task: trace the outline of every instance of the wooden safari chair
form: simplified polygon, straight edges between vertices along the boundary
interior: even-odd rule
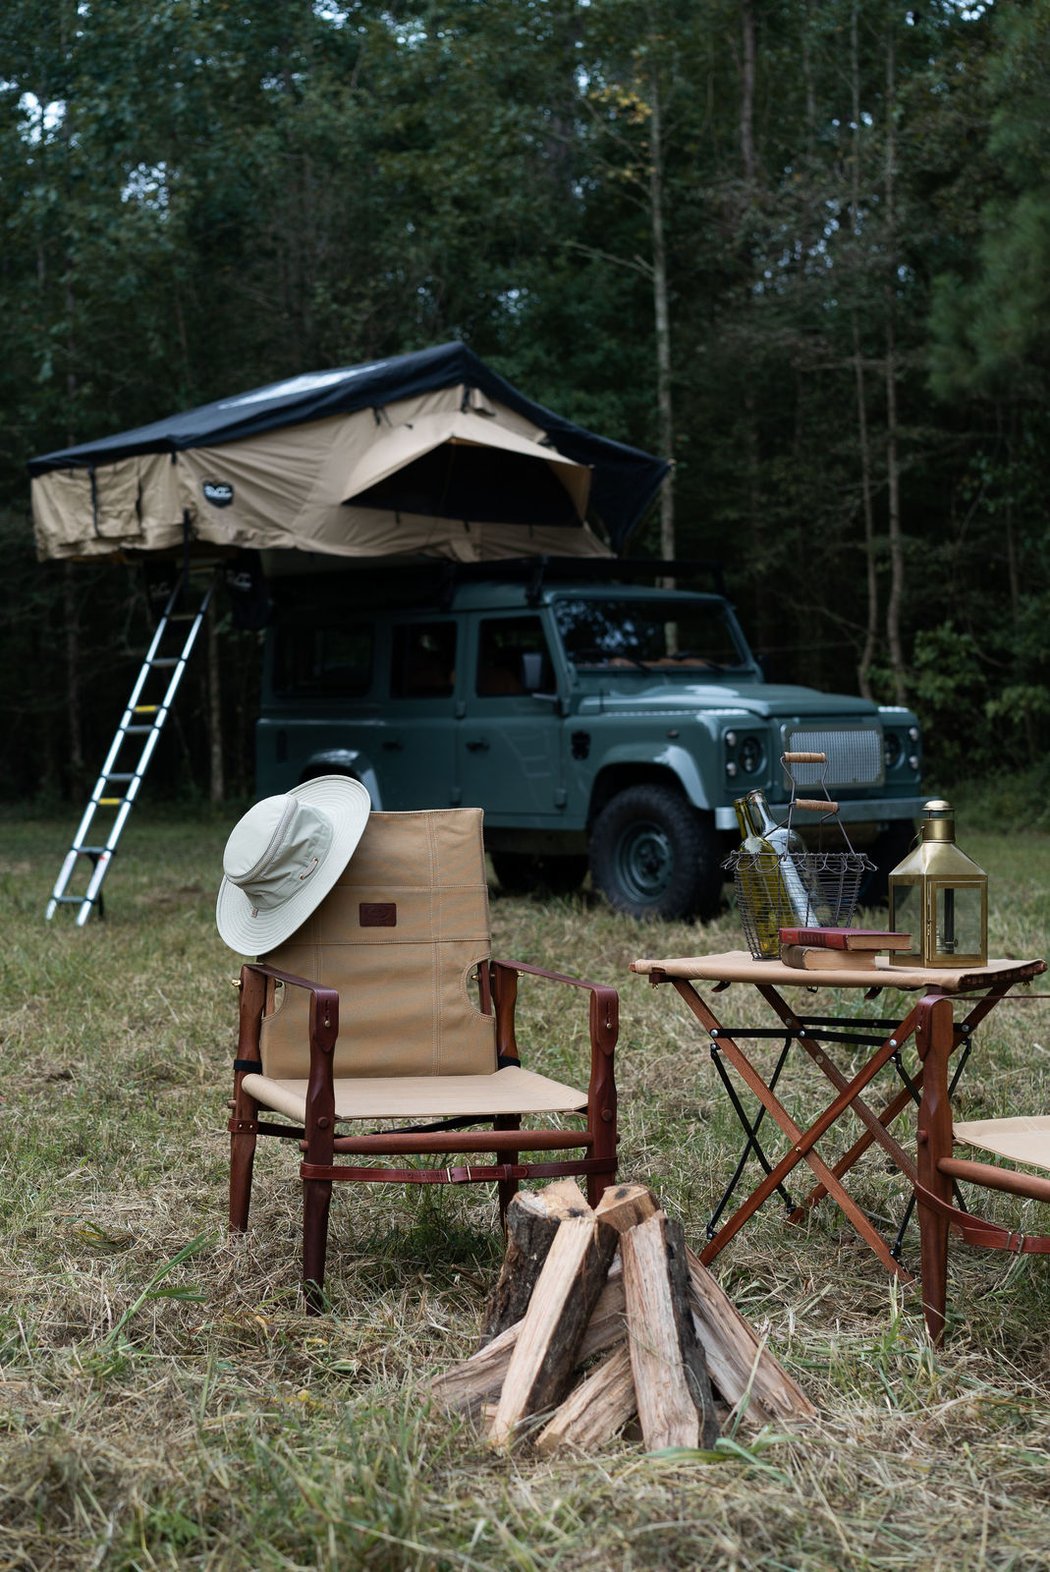
[[[361,841],[335,886],[288,942],[241,970],[240,1035],[235,1063],[231,1132],[230,1227],[237,1232],[247,1228],[256,1138],[270,1135],[300,1146],[303,1193],[303,1276],[309,1311],[321,1309],[332,1182],[449,1183],[497,1182],[501,1216],[521,1179],[584,1175],[592,1203],[615,1178],[617,1136],[613,1054],[619,1025],[616,990],[516,962],[492,960],[480,809],[370,814]],[[519,976],[526,975],[585,990],[589,997],[590,1068],[586,1089],[577,1089],[521,1067],[515,1034],[515,1005]],[[542,1128],[522,1128],[522,1119],[544,1116]],[[416,1165],[421,1155],[438,1158],[436,1164]]]
[[[967,1144],[1017,1163],[1050,1171],[1050,1116],[1036,1116],[953,1122],[949,1097],[949,1060],[956,1043],[950,998],[933,1001],[917,1034],[917,1046],[925,1061],[922,1097],[919,1112],[916,1193],[920,1226],[923,1308],[931,1341],[939,1342],[943,1334],[946,1313],[948,1240],[952,1229],[969,1245],[1018,1253],[1050,1254],[1050,1234],[1026,1234],[980,1217],[959,1205],[957,1187],[959,1181],[1050,1204],[1050,1179],[981,1161],[954,1156],[955,1143]]]

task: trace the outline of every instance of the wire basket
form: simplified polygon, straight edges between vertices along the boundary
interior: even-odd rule
[[[864,876],[876,866],[864,853],[821,851],[778,855],[772,852],[748,852],[741,849],[731,854],[721,866],[733,872],[738,908],[749,950],[754,959],[777,959],[780,954],[779,929],[783,927],[849,926],[854,916]]]
[[[750,952],[754,959],[777,959],[780,954],[780,927],[848,927],[855,913],[864,876],[876,866],[864,853],[855,852],[839,816],[839,802],[832,800],[826,784],[827,757],[824,752],[784,752],[780,761],[791,790],[786,825],[775,830],[777,836],[786,834],[791,850],[769,845],[759,851],[747,849],[747,843],[721,864],[733,873],[739,912]],[[818,814],[817,835],[833,830],[844,850],[801,850],[799,838],[792,830],[795,811]],[[794,771],[798,766],[822,766],[817,784],[822,796],[800,798]]]

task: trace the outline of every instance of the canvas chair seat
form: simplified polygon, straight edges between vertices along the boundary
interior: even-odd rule
[[[278,1136],[302,1146],[304,1280],[308,1310],[320,1309],[332,1182],[497,1183],[502,1214],[521,1179],[585,1176],[592,1205],[615,1179],[617,1135],[613,1055],[619,1013],[615,989],[492,956],[481,813],[477,808],[402,813],[374,812],[337,882],[280,948],[242,968],[240,1018],[231,1121],[230,1227],[237,1232],[247,1227],[255,1146],[258,1136]],[[521,1067],[514,1016],[520,978],[544,978],[588,1010],[590,1063],[585,1091]],[[358,1120],[395,1121],[401,1128],[344,1129]],[[270,1110],[291,1124],[259,1117]]]
[[[1021,1116],[986,1120],[957,1122],[952,1126],[955,1140],[995,1154],[1014,1162],[1050,1171],[1050,1116]]]
[[[365,1077],[334,1080],[335,1117],[340,1123],[362,1119],[427,1119],[579,1112],[586,1109],[588,1094],[514,1065],[492,1073],[478,1075]],[[245,1091],[259,1103],[300,1123],[305,1123],[307,1086],[306,1079],[273,1079],[261,1074],[247,1074],[242,1082]]]

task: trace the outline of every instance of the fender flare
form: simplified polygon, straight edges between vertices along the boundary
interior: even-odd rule
[[[595,779],[606,769],[626,766],[636,768],[654,767],[668,772],[674,776],[691,806],[702,811],[714,811],[711,797],[706,788],[694,757],[682,744],[671,743],[642,756],[636,746],[615,747],[602,754]]]
[[[300,779],[319,774],[340,774],[350,776],[360,781],[368,791],[372,811],[382,810],[381,792],[376,771],[367,754],[358,749],[330,749],[313,754],[306,762]]]

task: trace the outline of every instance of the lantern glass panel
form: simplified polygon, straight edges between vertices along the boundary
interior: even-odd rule
[[[938,954],[968,956],[979,955],[982,950],[982,891],[976,887],[934,885],[934,907],[936,946]]]
[[[893,879],[890,886],[892,903],[891,914],[891,927],[898,932],[911,933],[911,945],[909,950],[893,952],[892,963],[900,965],[921,963],[923,923],[922,892],[920,883]]]

